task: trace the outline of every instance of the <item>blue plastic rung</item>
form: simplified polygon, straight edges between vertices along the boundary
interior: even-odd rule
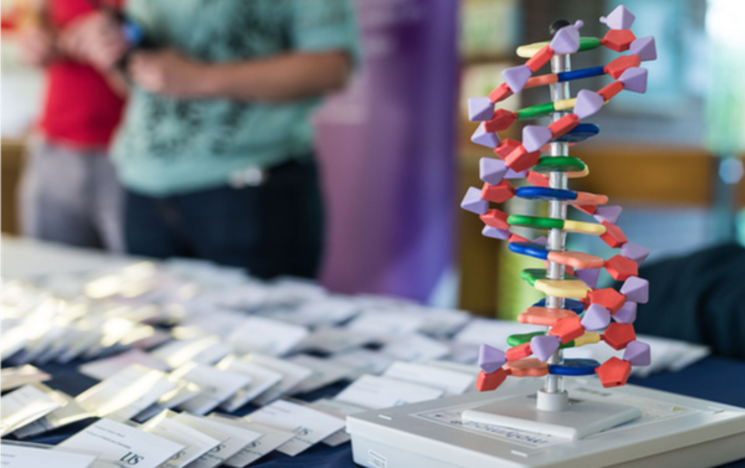
[[[549,201],[556,200],[575,200],[577,197],[577,192],[569,190],[535,186],[530,186],[526,187],[517,188],[516,196],[524,199]]]
[[[583,141],[592,137],[599,133],[599,128],[597,125],[589,123],[581,123],[574,128],[574,129],[558,138],[551,140],[553,142],[571,142],[575,143]]]
[[[585,310],[584,305],[580,302],[576,300],[572,299],[565,299],[565,304],[564,309],[572,311],[578,314],[582,314]],[[533,305],[536,307],[545,307],[546,303],[545,299],[542,299]]]
[[[557,73],[558,82],[562,82],[586,78],[605,75],[605,71],[603,66],[599,66],[597,67],[593,67]]]
[[[516,253],[529,256],[540,259],[546,260],[548,256],[548,251],[544,245],[535,243],[525,242],[513,242],[508,245],[509,250]]]
[[[561,364],[553,365],[549,365],[549,373],[556,375],[576,376],[591,375],[595,374],[595,369],[601,365],[598,361],[591,359],[565,359]]]

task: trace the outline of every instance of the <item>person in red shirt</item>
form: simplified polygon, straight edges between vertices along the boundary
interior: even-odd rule
[[[36,0],[33,23],[21,29],[19,43],[22,57],[28,64],[44,68],[46,73],[46,85],[43,109],[36,129],[38,134],[31,144],[20,186],[19,207],[23,234],[34,238],[86,247],[102,247],[119,252],[124,250],[121,222],[122,190],[106,151],[120,119],[124,103],[124,88],[116,86],[114,79],[83,61],[75,52],[76,24],[99,7],[118,8],[122,0],[107,2],[88,0]]]

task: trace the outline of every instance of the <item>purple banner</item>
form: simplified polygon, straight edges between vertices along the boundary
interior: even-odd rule
[[[456,106],[458,91],[457,0],[357,0],[358,20],[361,29],[363,55],[360,73],[351,87],[344,94],[330,98],[316,117],[319,156],[323,169],[327,207],[327,237],[325,265],[321,281],[332,290],[347,293],[373,293],[390,294],[426,301],[443,275],[453,266],[455,219],[457,201],[454,192],[457,177],[455,156]]]

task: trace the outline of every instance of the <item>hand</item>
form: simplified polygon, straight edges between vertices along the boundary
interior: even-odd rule
[[[21,30],[19,36],[19,43],[22,62],[32,66],[40,67],[48,65],[56,56],[56,52],[52,33],[37,26],[30,26]]]
[[[147,91],[175,98],[193,98],[202,97],[207,94],[205,86],[208,82],[207,71],[209,67],[205,64],[185,56],[173,49],[162,49],[157,51],[147,52],[136,52],[131,55],[128,66],[128,73],[133,82]]]
[[[120,25],[108,12],[97,11],[85,15],[75,20],[62,31],[59,42],[61,49],[69,56],[81,62],[89,64],[102,71],[111,70],[127,51],[128,46]]]

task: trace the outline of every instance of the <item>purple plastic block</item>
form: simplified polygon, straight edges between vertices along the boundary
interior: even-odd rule
[[[529,169],[523,170],[525,171],[516,172],[513,170],[508,168],[508,170],[505,176],[503,177],[506,179],[522,179],[526,178],[529,171]]]
[[[644,247],[638,245],[630,242],[627,242],[620,247],[621,255],[625,257],[635,261],[639,266],[644,262],[649,255],[650,251]]]
[[[489,226],[485,226],[482,232],[484,236],[501,240],[508,240],[511,234],[509,231],[496,228]]]
[[[500,140],[499,136],[495,133],[487,132],[485,128],[485,123],[481,123],[472,136],[471,139],[472,142],[480,145],[492,148],[496,148],[500,144]]]
[[[630,12],[625,6],[619,5],[606,17],[601,17],[600,22],[605,24],[612,29],[630,29],[635,19],[635,15]]]
[[[494,112],[494,105],[488,97],[477,97],[468,99],[469,117],[470,121],[487,121],[493,118]]]
[[[539,336],[534,336],[530,342],[530,348],[532,352],[540,361],[544,362],[548,360],[554,352],[558,350],[561,342],[560,338],[552,335],[541,335]]]
[[[488,210],[488,201],[481,198],[481,190],[471,186],[468,190],[461,203],[461,208],[479,215],[485,214]]]
[[[596,212],[593,216],[597,221],[601,223],[604,221],[606,221],[612,224],[616,224],[620,215],[623,211],[622,207],[618,206],[602,206],[597,208]]]
[[[545,236],[541,236],[531,241],[534,243],[541,245],[547,245],[548,241],[548,240]]]
[[[495,186],[501,182],[508,170],[505,162],[499,159],[491,158],[480,158],[480,179],[490,185]]]
[[[598,112],[602,107],[605,101],[603,97],[599,93],[585,89],[579,91],[574,108],[574,112],[581,120]]]
[[[619,78],[619,79],[624,85],[624,90],[626,90],[637,93],[646,93],[647,87],[647,69],[636,67],[630,67],[623,72]]]
[[[633,302],[626,302],[613,316],[614,320],[619,323],[626,323],[631,324],[636,320],[637,310],[637,304]]]
[[[635,340],[633,340],[627,344],[623,356],[623,360],[628,361],[633,366],[646,366],[650,365],[651,361],[650,348],[649,344]]]
[[[479,366],[485,373],[490,374],[502,367],[507,361],[505,352],[485,344],[480,346],[479,357]]]
[[[620,290],[620,293],[625,295],[627,300],[630,301],[644,304],[648,302],[649,282],[646,280],[635,276],[631,276],[625,281]]]
[[[581,321],[582,326],[587,330],[598,330],[606,328],[610,324],[611,316],[610,310],[598,304],[590,304]]]
[[[522,136],[523,138],[522,142],[527,152],[532,153],[541,149],[541,147],[550,141],[552,137],[552,131],[547,127],[542,126],[528,125],[523,128]]]
[[[579,29],[583,25],[581,21],[577,21],[574,25],[565,26],[557,31],[550,43],[551,49],[557,54],[570,54],[578,51],[580,39]]]
[[[599,268],[592,269],[576,270],[574,276],[584,282],[588,287],[592,288],[596,288],[600,272]]]
[[[636,39],[630,44],[629,53],[631,55],[638,55],[642,61],[653,61],[657,59],[656,46],[654,36],[647,36],[645,37]]]
[[[515,94],[519,93],[523,88],[532,74],[532,72],[528,66],[524,65],[517,66],[507,69],[502,72],[502,76],[512,92]]]

